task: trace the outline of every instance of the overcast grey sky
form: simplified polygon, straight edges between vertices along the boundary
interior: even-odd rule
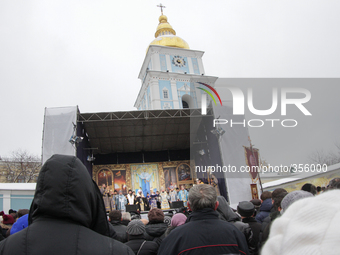
[[[111,1],[68,0],[50,1],[18,1],[12,0],[0,2],[0,80],[1,96],[0,155],[4,157],[20,147],[40,156],[41,150],[44,107],[79,106],[80,112],[117,111],[134,110],[133,106],[142,82],[137,78],[149,44],[154,38],[160,12],[156,6],[160,2],[151,0]],[[166,0],[161,3],[166,6],[164,13],[179,36],[188,42],[191,49],[206,51],[203,60],[206,74],[221,77],[340,77],[340,40],[339,31],[340,17],[339,13],[340,2],[336,0],[287,0],[283,1],[261,0],[250,1],[238,0],[192,1]],[[270,151],[266,143],[261,146],[261,139],[254,134],[251,139],[262,151]],[[265,153],[264,157],[270,162],[273,155]],[[339,135],[334,130],[334,136]]]

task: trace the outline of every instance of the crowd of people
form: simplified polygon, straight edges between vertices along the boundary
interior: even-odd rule
[[[161,191],[153,190],[144,194],[141,188],[136,192],[130,189],[126,195],[123,194],[122,190],[117,191],[117,190],[111,191],[105,184],[101,184],[100,191],[103,196],[106,211],[119,210],[125,213],[127,205],[137,205],[137,211],[148,211],[154,208],[159,208],[163,210],[171,209],[172,202],[183,201],[183,206],[187,206],[188,195],[188,191],[185,187],[185,185],[181,185],[181,189],[177,188],[171,183],[167,191],[163,188]]]
[[[340,194],[340,177],[332,180],[324,191],[307,182],[300,190],[288,192],[280,187],[272,192],[266,191],[262,193],[260,198],[249,201],[240,201],[235,209],[231,208],[223,196],[218,196],[216,190],[213,186],[205,184],[194,185],[189,191],[186,203],[189,213],[185,214],[178,212],[173,215],[170,222],[166,224],[163,210],[154,206],[149,211],[146,218],[131,219],[131,215],[120,208],[113,208],[107,216],[102,192],[89,176],[85,167],[77,157],[54,155],[43,166],[38,179],[35,195],[30,209],[19,217],[19,212],[11,212],[7,215],[2,212],[2,225],[13,224],[12,228],[0,228],[4,239],[0,243],[0,254],[134,254],[138,255],[155,254],[169,255],[182,254],[261,254],[265,255],[286,254],[337,254],[340,247],[337,235],[340,204],[336,202]],[[13,235],[14,224],[26,216],[27,225],[19,228]],[[132,192],[126,198],[126,204],[134,201]]]

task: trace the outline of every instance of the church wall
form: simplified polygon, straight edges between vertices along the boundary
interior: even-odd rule
[[[192,62],[193,72],[195,74],[200,74],[199,66],[198,63],[197,58],[191,58]]]
[[[189,73],[191,74],[195,73],[194,72],[192,61],[192,58],[190,57],[188,57],[188,63]]]
[[[169,72],[172,72],[171,60],[169,55],[166,55],[166,61]]]
[[[152,81],[150,83],[150,89],[152,104],[152,109],[161,109],[161,106],[159,94],[159,89],[158,80],[156,79],[152,79]]]
[[[149,70],[151,70],[160,71],[161,69],[161,64],[160,59],[158,54],[152,54],[151,56],[151,60],[150,60],[152,64],[151,65]]]
[[[152,99],[150,92],[150,88],[148,85],[147,92],[147,96],[148,104],[146,105],[148,105],[147,109],[151,110],[152,109],[151,102],[151,97]]]
[[[205,74],[205,71],[203,65],[202,60],[200,57],[198,60],[198,66],[200,73],[201,74]]]
[[[166,71],[168,70],[166,60],[166,56],[164,54],[160,54],[159,57],[160,61],[161,71]]]
[[[174,109],[174,106],[172,101],[162,101],[161,104],[161,109]]]
[[[180,109],[179,98],[178,99],[177,89],[176,82],[175,80],[171,80],[171,89],[173,97],[173,103],[174,109]]]

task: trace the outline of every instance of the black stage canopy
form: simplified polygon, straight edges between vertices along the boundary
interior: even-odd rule
[[[84,129],[88,136],[90,147],[94,149],[95,154],[127,153],[136,152],[146,152],[172,150],[177,150],[190,149],[190,118],[202,116],[200,109],[180,109],[176,110],[155,110],[139,111],[117,112],[89,113],[78,113],[78,124],[82,123]]]

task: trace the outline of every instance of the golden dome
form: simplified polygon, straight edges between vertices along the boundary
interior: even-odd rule
[[[167,17],[165,15],[161,15],[159,18],[159,22],[160,22],[158,26],[155,35],[155,39],[149,44],[152,45],[157,45],[180,48],[189,49],[189,47],[188,43],[181,38],[177,36],[175,31],[172,27],[167,21]]]

